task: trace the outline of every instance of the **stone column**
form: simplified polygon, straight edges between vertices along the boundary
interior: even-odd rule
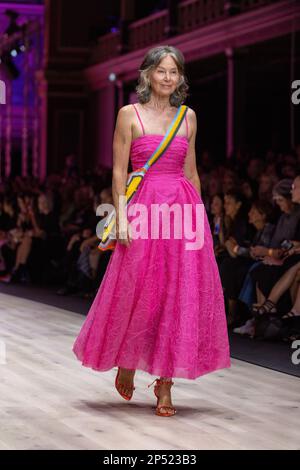
[[[244,64],[243,57],[238,55],[233,48],[229,47],[225,51],[227,59],[227,137],[226,152],[227,158],[231,157],[233,153],[237,151],[244,143],[245,123],[244,115],[245,111],[245,81]]]

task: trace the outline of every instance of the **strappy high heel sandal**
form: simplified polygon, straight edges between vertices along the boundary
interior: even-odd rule
[[[252,312],[255,317],[258,317],[265,314],[277,314],[277,310],[276,306],[271,300],[267,299],[261,306],[254,304],[252,307]]]
[[[283,319],[288,319],[298,317],[300,317],[300,314],[293,311],[293,309],[291,310],[281,317]]]
[[[125,394],[122,390],[121,392],[119,381],[118,383],[118,379],[120,372],[120,367],[118,367],[118,372],[115,379],[115,387],[120,395],[126,400],[128,401],[131,400],[132,396],[133,396],[133,392],[135,389],[134,385],[131,390],[131,394],[129,395]]]
[[[175,383],[172,381],[163,380],[156,378],[152,383],[148,385],[148,388],[151,387],[154,382],[156,382],[155,386],[154,387],[154,393],[157,399],[157,402],[155,414],[159,416],[169,417],[174,415],[176,414],[176,410],[174,406],[162,405],[158,405],[159,399],[159,390],[160,386],[164,383],[169,383],[171,388],[171,386]],[[164,412],[160,411],[163,409],[170,410],[170,412]]]

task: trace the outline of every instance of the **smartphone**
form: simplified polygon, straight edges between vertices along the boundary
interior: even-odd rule
[[[249,255],[249,249],[246,247],[240,246],[237,251],[237,254],[240,256],[245,256]]]
[[[288,251],[294,246],[292,242],[289,240],[284,240],[281,244],[281,248],[286,251]]]

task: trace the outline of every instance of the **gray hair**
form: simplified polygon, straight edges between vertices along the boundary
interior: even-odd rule
[[[293,179],[290,179],[286,178],[279,181],[274,187],[272,193],[273,197],[280,196],[281,196],[287,199],[291,199],[291,192],[293,181]]]
[[[151,86],[149,78],[150,73],[158,66],[162,59],[169,55],[173,58],[178,68],[180,76],[179,83],[176,89],[170,97],[170,104],[173,106],[179,107],[184,101],[188,95],[187,91],[189,87],[184,72],[184,57],[180,50],[172,46],[165,45],[167,46],[158,46],[150,49],[144,57],[143,61],[139,70],[140,74],[136,91],[139,103],[145,104],[150,100],[151,92]]]

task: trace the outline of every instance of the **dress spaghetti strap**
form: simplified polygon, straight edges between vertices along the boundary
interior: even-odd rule
[[[140,122],[142,128],[143,134],[144,136],[145,134],[145,132],[143,124],[138,111],[134,103],[133,106],[137,114],[137,116]]]

